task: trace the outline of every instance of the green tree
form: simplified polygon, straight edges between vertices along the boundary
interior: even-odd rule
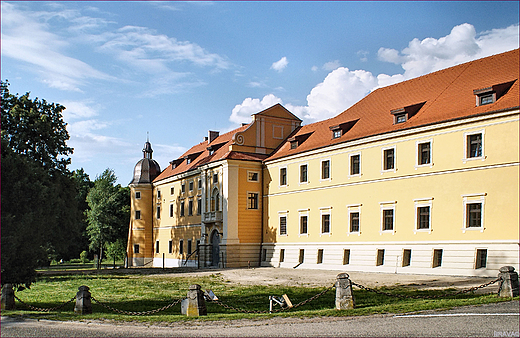
[[[94,184],[90,179],[89,175],[85,173],[84,168],[75,170],[72,174],[72,178],[75,184],[77,192],[75,199],[79,210],[81,214],[78,223],[79,231],[81,236],[77,244],[77,250],[76,254],[81,253],[86,250],[89,246],[89,237],[87,231],[87,227],[88,223],[87,218],[87,211],[89,208],[86,198],[90,190],[94,185]]]
[[[72,253],[75,241],[78,237],[77,221],[80,215],[75,198],[76,190],[67,167],[72,149],[65,144],[69,137],[65,128],[66,124],[62,118],[63,106],[37,99],[31,100],[28,93],[22,96],[14,95],[9,92],[9,83],[1,81],[1,132],[2,228],[1,244],[2,250],[2,263],[1,267],[2,283],[10,283],[20,286],[29,286],[34,280],[36,266],[47,264],[51,255],[66,257]]]
[[[112,243],[120,239],[126,240],[128,235],[129,211],[128,203],[129,201],[129,188],[123,188],[119,185],[114,185],[117,180],[114,171],[110,169],[106,169],[94,182],[94,186],[90,190],[86,198],[89,208],[87,211],[87,219],[88,223],[87,230],[90,242],[89,249],[99,251],[99,260],[103,259],[103,249],[108,243]]]

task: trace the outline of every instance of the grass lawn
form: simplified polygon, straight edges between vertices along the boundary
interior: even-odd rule
[[[18,298],[30,305],[41,308],[53,308],[73,298],[81,285],[89,286],[92,297],[119,310],[138,312],[153,310],[167,305],[178,299],[185,298],[190,284],[200,284],[203,290],[211,289],[223,303],[250,311],[269,311],[269,296],[287,294],[294,305],[308,299],[324,290],[326,288],[304,287],[236,285],[217,274],[201,277],[185,277],[180,272],[178,276],[166,275],[140,275],[94,274],[88,275],[42,276],[28,289],[14,293]],[[458,306],[490,303],[511,300],[506,298],[499,298],[494,294],[481,295],[472,293],[435,299],[412,299],[392,297],[358,289],[353,287],[356,309],[339,311],[335,309],[335,289],[333,288],[322,296],[300,307],[274,314],[247,314],[226,309],[214,303],[207,302],[208,315],[196,318],[183,316],[180,312],[180,303],[164,311],[152,315],[140,316],[120,314],[105,308],[92,300],[93,315],[78,315],[73,312],[75,302],[71,302],[58,311],[42,312],[29,310],[16,300],[17,309],[12,311],[2,311],[2,315],[31,317],[43,319],[66,320],[99,320],[138,321],[151,323],[193,320],[221,320],[251,318],[267,318],[273,316],[313,317],[318,316],[351,316],[390,313],[407,313],[425,310],[454,308]],[[441,294],[454,291],[453,289],[429,291],[415,291],[400,287],[386,287],[378,290],[412,296]]]

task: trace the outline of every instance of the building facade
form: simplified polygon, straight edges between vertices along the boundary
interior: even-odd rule
[[[186,241],[191,240],[191,252],[199,240],[198,265],[240,266],[253,265],[378,272],[494,276],[500,266],[509,265],[519,268],[519,124],[518,50],[463,64],[373,91],[359,102],[334,118],[303,126],[300,120],[279,105],[253,116],[252,123],[213,140],[194,147],[153,180],[153,196],[157,214],[149,220],[153,225],[153,266],[183,266],[182,260],[189,252]],[[208,149],[219,144],[226,144],[226,154],[213,160]],[[189,215],[181,216],[182,210],[190,214],[190,205],[201,207]],[[186,163],[191,156],[200,162],[191,167]],[[167,241],[172,261],[163,250]]]

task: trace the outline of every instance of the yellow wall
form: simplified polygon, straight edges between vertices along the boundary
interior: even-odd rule
[[[518,137],[518,114],[429,130],[419,133],[332,150],[319,152],[310,155],[268,163],[267,170],[269,208],[265,222],[268,235],[263,242],[290,243],[301,242],[432,241],[460,241],[505,239],[518,240],[518,173],[519,142]],[[464,223],[463,195],[484,194],[484,228],[483,232],[473,230],[463,231]],[[484,131],[484,159],[463,161],[465,150],[464,145],[465,133]],[[414,200],[431,198],[431,232],[414,231],[416,206]],[[381,202],[395,201],[395,233],[381,233]],[[416,167],[417,141],[432,140],[433,166]],[[347,235],[348,213],[347,206],[361,204],[360,211],[361,234]],[[381,159],[381,148],[395,146],[397,162],[396,171],[382,172]],[[349,154],[361,152],[361,177],[349,177]],[[320,208],[331,207],[331,235],[320,234],[321,219]],[[300,209],[309,209],[309,236],[299,236],[299,213]],[[332,171],[330,180],[320,180],[321,162],[330,158]],[[288,235],[283,237],[279,235],[279,213],[287,211]],[[309,184],[299,184],[299,166],[304,163],[308,164]],[[279,167],[287,167],[288,186],[279,187]]]

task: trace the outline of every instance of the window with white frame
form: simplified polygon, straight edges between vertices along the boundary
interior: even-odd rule
[[[359,152],[358,154],[354,154],[350,155],[350,159],[349,162],[350,166],[349,173],[350,176],[359,176],[361,173],[361,161],[360,159],[361,155]]]
[[[306,164],[302,164],[304,165],[300,165],[300,183],[307,183],[308,181],[308,165]]]
[[[284,236],[288,235],[287,234],[287,211],[277,213],[279,214],[279,235]]]
[[[280,167],[279,174],[280,172],[280,176],[279,185],[282,186],[286,186],[287,184],[287,168],[285,167],[281,168]]]
[[[431,139],[426,141],[418,141],[416,144],[416,165],[417,167],[424,166],[431,166],[432,164],[432,143]]]
[[[470,132],[464,134],[464,153],[463,162],[470,160],[481,160],[485,159],[484,152],[484,130],[480,130],[482,131]]]
[[[307,212],[301,212],[299,215],[299,223],[300,235],[308,235],[308,219],[309,217]]]
[[[252,171],[248,171],[247,174],[248,178],[248,182],[258,182],[259,180],[259,173],[257,172]]]
[[[347,222],[348,220],[348,227],[347,231],[348,235],[353,234],[360,234],[360,216],[361,204],[356,204],[352,205],[347,205],[348,215]]]
[[[432,229],[432,218],[431,214],[432,210],[432,204],[433,198],[425,198],[421,199],[414,199],[415,209],[415,228],[414,233],[418,232],[426,231],[431,233]]]
[[[393,147],[383,148],[382,151],[382,170],[383,172],[390,171],[394,171],[395,173],[396,167],[396,150],[395,146]]]
[[[248,192],[247,195],[248,195],[248,199],[247,203],[248,209],[258,209],[259,207],[258,198],[259,200],[259,193],[257,192]]]
[[[463,232],[470,230],[477,230],[482,232],[484,229],[484,209],[486,192],[481,194],[463,195],[464,222],[463,225]]]
[[[321,161],[321,179],[324,180],[330,180],[331,174],[331,166],[330,168],[331,161],[329,160],[325,160]]]
[[[321,218],[321,234],[331,234],[331,209],[332,208],[328,207],[320,210]]]
[[[388,232],[395,233],[395,215],[396,203],[397,202],[394,201],[390,202],[381,202],[380,204],[381,216],[381,225],[380,232],[383,233]]]

